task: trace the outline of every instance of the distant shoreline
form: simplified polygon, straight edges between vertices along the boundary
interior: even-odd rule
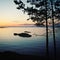
[[[32,25],[34,26],[0,26],[0,28],[6,28],[15,27],[13,28],[18,27],[35,27],[46,28],[46,26],[38,26]],[[60,26],[55,26],[55,28],[59,28]],[[47,27],[51,27],[53,26],[49,26]]]
[[[6,27],[2,26],[4,27],[0,27],[1,28],[8,28]]]

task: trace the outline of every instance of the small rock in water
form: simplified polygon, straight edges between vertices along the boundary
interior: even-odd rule
[[[31,33],[32,32],[26,31],[23,32],[27,33]]]
[[[15,33],[14,33],[15,36],[19,34]]]
[[[20,35],[18,36],[25,37],[31,37],[32,35],[25,33],[21,33],[17,35]]]
[[[23,37],[31,37],[33,36],[27,33],[21,33],[17,34],[19,33],[14,33],[15,37],[17,35]]]

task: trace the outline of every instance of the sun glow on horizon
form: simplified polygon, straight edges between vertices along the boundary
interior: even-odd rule
[[[7,21],[8,22],[5,21],[1,22],[0,20],[0,26],[19,26],[24,25],[33,24],[35,24],[31,22],[33,21],[26,21],[28,22],[24,21],[26,22],[19,21],[15,21],[11,22]],[[31,23],[28,23],[29,22]]]
[[[0,26],[17,26],[21,24],[33,24],[35,23],[29,20],[29,21],[26,20],[30,17],[26,14],[24,14],[21,10],[17,10],[16,7],[16,6],[13,1],[14,0],[0,0]]]

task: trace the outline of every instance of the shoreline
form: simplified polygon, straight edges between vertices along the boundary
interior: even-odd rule
[[[46,60],[47,58],[47,56],[46,55],[42,56],[32,55],[27,55],[19,54],[15,52],[9,51],[3,51],[5,52],[0,52],[0,59],[5,60],[3,59],[8,59],[21,60]],[[49,56],[49,60],[54,60],[54,56]],[[57,60],[59,60],[60,56],[59,58],[59,53],[56,57]]]

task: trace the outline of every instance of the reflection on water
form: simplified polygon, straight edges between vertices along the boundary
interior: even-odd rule
[[[39,55],[44,55],[46,51],[46,45],[45,47],[46,39],[46,38],[44,34],[47,32],[45,31],[46,29],[42,27],[43,28],[39,27],[17,27],[13,28],[15,27],[11,27],[9,28],[4,28],[2,29],[1,27],[0,32],[0,51],[6,51],[6,50],[10,51],[14,51],[21,54],[26,54]],[[28,33],[32,35],[32,37],[28,38],[18,37],[20,36],[14,36],[13,33],[21,33],[25,31],[28,31],[32,33]],[[53,41],[51,32],[50,31],[49,38],[49,48],[50,46],[49,50],[53,52],[53,49],[50,48],[53,48]],[[60,35],[59,31],[60,27],[59,29],[56,29],[56,38],[57,42],[56,40],[57,46],[58,49],[60,44],[59,38],[60,40],[59,35]]]
[[[34,27],[36,28],[32,27],[34,28],[29,27],[25,28],[27,27],[23,27],[17,28],[18,27],[15,28],[11,27],[13,28],[8,28],[0,29],[0,39],[5,39],[9,39],[10,42],[10,39],[17,38],[19,38],[21,41],[21,37],[17,37],[19,36],[15,37],[14,38],[13,33],[23,33],[25,31],[30,31],[32,33],[28,33],[34,36],[32,37],[33,39],[35,35],[34,34],[38,35],[43,35],[45,32],[45,28],[38,28]],[[40,37],[41,36],[39,36],[39,37]],[[5,41],[6,40],[4,40],[4,41]]]

